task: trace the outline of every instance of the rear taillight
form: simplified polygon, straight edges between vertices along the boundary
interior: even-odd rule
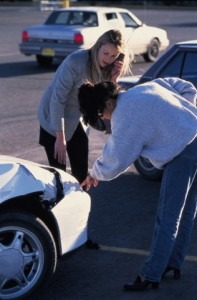
[[[78,44],[83,44],[83,35],[82,35],[79,33],[78,33],[74,35],[74,42]]]
[[[24,42],[28,41],[29,38],[28,33],[27,31],[23,31],[22,36],[22,41]]]

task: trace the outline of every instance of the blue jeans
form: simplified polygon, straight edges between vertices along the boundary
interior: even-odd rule
[[[151,281],[160,281],[161,277],[167,266],[181,269],[187,252],[190,240],[197,209],[197,137],[192,143],[185,148],[183,152],[166,165],[163,176],[161,186],[154,231],[150,254],[141,269],[141,275],[145,278]]]

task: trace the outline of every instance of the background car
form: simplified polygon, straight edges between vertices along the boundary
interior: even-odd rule
[[[160,28],[148,26],[142,23],[133,13],[126,9],[120,8],[91,6],[93,7],[71,7],[62,9],[58,9],[50,13],[47,19],[43,25],[36,25],[26,28],[22,33],[22,41],[19,45],[19,48],[22,54],[27,55],[35,55],[39,65],[46,66],[52,63],[54,58],[58,58],[62,59],[71,53],[77,50],[91,47],[102,33],[110,29],[120,29],[124,36],[132,57],[135,55],[142,55],[146,61],[155,61],[161,51],[165,50],[168,46],[169,42],[166,31]]]
[[[192,82],[197,89],[197,40],[192,40],[190,41],[180,42],[173,45],[158,58],[142,76],[129,76],[120,78],[119,82],[123,87],[127,89],[136,85],[141,84],[146,82],[157,78],[172,77],[178,77],[188,81]],[[148,179],[156,180],[161,179],[162,175],[162,170],[158,170],[151,164],[149,160],[142,157],[139,157],[134,164],[138,172],[142,175]]]
[[[82,190],[79,184],[74,177],[63,171],[28,161],[2,155],[0,158],[0,299],[24,299],[50,282],[50,280],[56,269],[57,259],[65,254],[77,249],[87,241],[87,226],[90,209],[90,198],[88,194]]]

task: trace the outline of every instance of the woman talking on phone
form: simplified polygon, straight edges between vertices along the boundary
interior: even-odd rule
[[[70,161],[72,175],[81,183],[86,178],[88,170],[88,139],[86,134],[80,121],[81,114],[79,110],[78,99],[78,88],[87,80],[95,84],[102,81],[107,80],[115,83],[120,76],[128,72],[129,64],[129,56],[126,49],[121,32],[118,30],[109,30],[99,37],[95,44],[91,48],[77,51],[66,57],[59,67],[52,81],[44,93],[39,107],[38,116],[40,127],[40,137],[39,142],[45,149],[48,159],[50,165],[61,169],[66,170],[66,151]],[[91,124],[93,127],[97,124]]]

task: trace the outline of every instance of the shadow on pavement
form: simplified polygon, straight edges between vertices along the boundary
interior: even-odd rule
[[[128,300],[174,300],[178,299],[183,300],[195,300],[197,293],[197,286],[195,283],[197,279],[197,236],[195,227],[191,246],[183,270],[181,280],[174,280],[170,275],[161,281],[160,286],[158,290],[148,289],[144,292],[136,293],[125,292],[122,287],[125,283],[134,279],[139,271],[141,265],[146,258],[149,252],[152,235],[158,195],[159,195],[160,183],[148,181],[135,173],[128,172],[116,179],[109,182],[100,182],[98,187],[90,189],[90,194],[92,198],[92,206],[89,224],[89,236],[101,246],[101,250],[89,250],[84,247],[77,252],[68,259],[59,263],[54,279],[49,289],[44,291],[39,299],[46,300],[52,300],[56,299],[61,300]]]
[[[49,67],[39,67],[36,63],[35,61],[29,62],[19,62],[5,63],[1,63],[0,66],[0,78],[7,78],[26,75],[42,74],[51,72],[55,72],[58,66],[59,65],[52,65]]]

